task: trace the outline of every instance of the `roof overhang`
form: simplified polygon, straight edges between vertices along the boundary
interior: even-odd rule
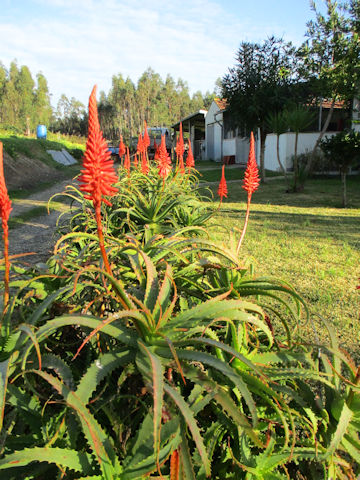
[[[180,123],[182,123],[183,131],[185,132],[189,132],[189,125],[194,126],[196,127],[194,128],[204,129],[205,127],[205,117],[207,113],[207,110],[200,110],[196,112],[183,118],[178,122],[170,126],[176,131],[179,131],[180,127]]]

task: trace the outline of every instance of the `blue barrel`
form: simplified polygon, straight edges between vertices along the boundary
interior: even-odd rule
[[[45,125],[38,125],[36,131],[38,140],[39,139],[46,139],[47,135],[47,129]]]

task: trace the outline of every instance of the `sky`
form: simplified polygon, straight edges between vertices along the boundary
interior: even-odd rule
[[[110,91],[112,76],[120,73],[125,77],[129,76],[135,84],[149,66],[165,80],[167,73],[175,79],[181,78],[187,82],[191,94],[199,90],[203,93],[214,90],[216,78],[223,77],[235,63],[235,54],[242,41],[261,42],[273,34],[298,45],[303,41],[307,22],[315,17],[308,0],[100,0],[0,0],[0,60],[8,70],[11,61],[16,59],[18,66],[27,65],[35,79],[37,72],[42,72],[48,81],[52,105],[55,107],[62,92],[69,98],[74,97],[86,105],[93,85],[98,84],[98,90]]]

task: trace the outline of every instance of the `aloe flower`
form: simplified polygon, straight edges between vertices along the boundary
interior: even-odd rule
[[[145,119],[144,124],[144,128],[143,145],[144,149],[147,149],[150,145],[150,140],[147,129],[147,123]]]
[[[128,172],[129,175],[130,173],[130,156],[129,149],[127,146],[127,150],[125,156],[124,163],[124,167]]]
[[[141,164],[141,172],[145,175],[147,175],[149,172],[149,166],[147,160],[146,155],[142,155]]]
[[[125,155],[126,151],[126,150],[125,146],[123,142],[123,139],[122,134],[120,137],[119,150],[118,154],[120,158],[124,155]]]
[[[194,168],[195,166],[194,156],[193,155],[191,143],[190,138],[188,141],[188,153],[186,163],[186,167],[189,169]]]
[[[137,147],[136,153],[140,153],[143,152],[144,148],[143,138],[142,137],[141,133],[139,133]]]
[[[4,176],[3,161],[3,145],[0,141],[0,214],[2,223],[4,246],[5,273],[4,278],[4,312],[6,308],[9,300],[9,275],[10,269],[9,254],[8,223],[9,218],[12,207],[10,198],[9,198]]]
[[[237,247],[237,254],[239,253],[242,242],[246,231],[249,218],[251,198],[253,193],[256,191],[260,183],[255,155],[255,144],[254,139],[253,132],[251,132],[250,139],[250,145],[248,161],[247,166],[244,177],[243,184],[242,188],[248,192],[247,201],[247,208],[244,226]]]
[[[217,194],[219,195],[220,199],[220,204],[221,204],[223,197],[227,198],[228,191],[226,182],[224,168],[225,170],[225,165],[223,165],[222,168],[222,174],[218,189]]]
[[[138,166],[138,156],[137,152],[134,156],[134,167],[137,168]]]
[[[172,168],[171,161],[170,157],[167,151],[165,141],[165,137],[166,136],[162,135],[161,140],[161,144],[159,150],[158,168],[159,172],[159,176],[165,180],[165,179],[169,174]]]
[[[183,138],[182,123],[181,121],[180,123],[180,131],[179,136],[177,141],[176,150],[175,148],[176,153],[179,158],[182,156],[183,156],[185,150]]]
[[[88,137],[85,151],[83,159],[83,169],[79,178],[80,185],[79,188],[87,194],[83,197],[92,201],[94,206],[100,248],[106,269],[110,274],[111,272],[104,245],[101,217],[101,204],[103,202],[111,207],[111,203],[104,197],[114,195],[118,189],[112,186],[118,180],[107,144],[100,129],[96,99],[96,86],[94,86],[89,99]]]

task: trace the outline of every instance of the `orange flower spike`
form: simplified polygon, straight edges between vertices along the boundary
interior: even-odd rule
[[[186,163],[186,167],[189,169],[194,168],[195,166],[194,156],[193,155],[191,143],[190,138],[188,141],[188,153]]]
[[[85,193],[84,198],[91,200],[94,206],[100,250],[104,263],[107,272],[111,275],[111,271],[104,244],[101,214],[101,202],[112,205],[104,196],[112,196],[119,190],[111,185],[117,182],[118,178],[115,172],[113,164],[107,143],[103,137],[98,118],[98,114],[96,98],[96,86],[94,86],[89,99],[89,108],[88,137],[83,159],[83,169],[79,178],[80,183],[79,188]]]
[[[244,177],[242,188],[247,191],[250,196],[256,191],[259,186],[260,182],[258,172],[258,168],[255,157],[255,145],[253,132],[251,132],[250,139],[250,145],[248,161],[247,166]]]
[[[176,147],[176,153],[178,157],[183,156],[185,150],[183,136],[182,126],[182,122],[180,122],[180,131],[179,136]]]
[[[222,168],[222,174],[218,189],[217,193],[220,197],[220,204],[222,201],[223,197],[227,198],[228,191],[226,182],[224,168],[225,170],[225,165],[223,165]]]
[[[172,168],[170,156],[169,155],[166,148],[165,137],[163,134],[161,138],[161,143],[159,148],[158,161],[158,168],[160,177],[164,180],[169,174]]]
[[[180,459],[178,450],[176,450],[171,454],[170,461],[170,480],[178,480],[181,478],[179,477],[180,471]]]
[[[185,173],[185,168],[182,154],[179,158],[179,169],[182,175],[183,174]]]
[[[126,153],[125,143],[124,145],[123,140],[122,134],[120,137],[119,150],[118,154],[120,158]]]
[[[89,99],[89,112],[88,137],[83,159],[83,169],[79,178],[80,185],[79,189],[86,193],[85,198],[93,201],[94,206],[99,205],[103,202],[110,206],[112,204],[103,196],[112,196],[119,190],[111,185],[117,182],[118,178],[115,172],[111,155],[106,142],[100,129],[100,125],[98,119],[98,115],[96,99],[96,87],[95,85]]]
[[[250,210],[250,206],[252,194],[256,191],[259,186],[260,182],[258,173],[258,169],[255,156],[255,145],[253,133],[251,131],[250,140],[249,156],[248,159],[247,168],[245,172],[242,188],[248,192],[247,201],[247,208],[244,225],[241,235],[238,242],[236,253],[239,254],[240,248],[245,235],[249,218]]]
[[[141,133],[139,133],[137,147],[136,153],[141,153],[144,149],[143,139]]]
[[[134,156],[134,167],[137,168],[138,166],[138,156],[137,152]]]
[[[146,155],[142,155],[141,164],[141,172],[145,175],[147,175],[149,172],[149,166],[147,160]]]
[[[9,301],[9,286],[10,266],[9,255],[8,222],[11,210],[12,210],[10,197],[9,198],[4,176],[3,161],[3,145],[0,141],[0,214],[2,222],[3,235],[4,245],[4,258],[5,262],[4,285],[4,313],[6,309]]]
[[[148,133],[147,127],[147,123],[145,119],[144,124],[144,130],[143,141],[143,145],[144,149],[147,149],[150,145],[150,139]]]
[[[125,155],[124,163],[124,167],[128,172],[129,174],[130,172],[130,158],[129,147],[127,147],[127,151]]]

